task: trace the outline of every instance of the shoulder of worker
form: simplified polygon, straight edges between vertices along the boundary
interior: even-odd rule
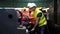
[[[39,8],[36,8],[36,11],[38,11],[38,13],[42,13],[41,9],[40,11]]]
[[[42,13],[40,11],[37,15],[37,17],[41,17],[42,15]]]
[[[41,17],[42,15],[42,11],[37,8],[36,7],[36,11],[38,11],[37,17]]]

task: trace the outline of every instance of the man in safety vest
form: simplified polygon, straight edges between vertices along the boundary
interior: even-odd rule
[[[34,16],[34,20],[36,20],[35,23],[34,27],[30,30],[32,31],[36,31],[37,33],[38,34],[44,34],[44,30],[47,24],[47,21],[42,11],[41,11],[37,8],[36,7],[35,3],[28,3],[28,7],[30,11],[33,11]],[[33,32],[31,33],[29,34],[36,34]]]

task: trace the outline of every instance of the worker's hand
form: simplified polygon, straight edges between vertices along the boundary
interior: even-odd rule
[[[31,31],[34,31],[35,29],[36,28],[32,28]]]

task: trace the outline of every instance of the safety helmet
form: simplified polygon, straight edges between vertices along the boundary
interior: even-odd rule
[[[31,8],[35,6],[36,8],[36,4],[34,3],[28,3],[27,7]]]
[[[26,10],[26,7],[23,7],[23,10]]]

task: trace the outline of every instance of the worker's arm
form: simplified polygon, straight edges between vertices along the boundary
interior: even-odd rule
[[[37,16],[37,18],[34,26],[31,31],[33,31],[36,27],[37,26],[41,16],[42,16],[42,13],[39,13]]]
[[[20,18],[21,18],[21,13],[19,11],[15,11],[17,12],[17,17]]]
[[[40,18],[38,17],[37,16],[36,22],[33,28],[35,29],[37,25]]]

